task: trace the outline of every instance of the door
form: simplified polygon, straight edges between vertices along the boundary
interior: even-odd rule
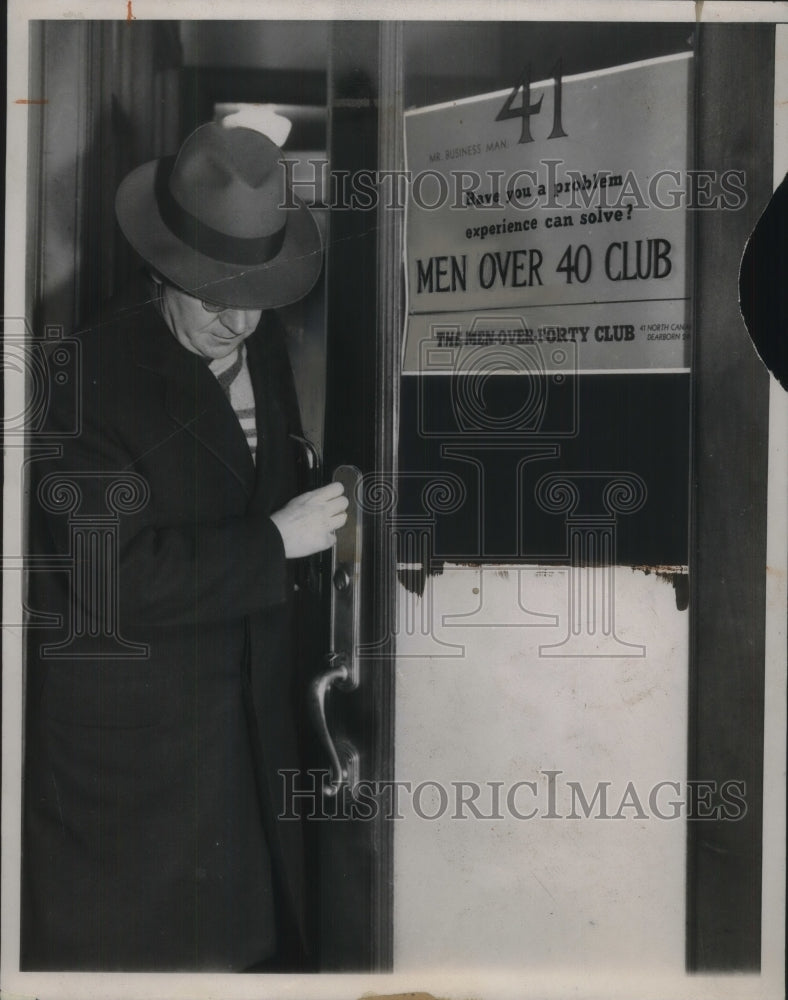
[[[761,674],[742,674],[708,623],[718,611],[724,572],[708,556],[733,557],[708,539],[709,504],[722,525],[731,517],[712,483],[737,461],[704,458],[719,418],[708,297],[720,268],[735,283],[736,256],[770,188],[769,152],[754,139],[717,147],[713,125],[723,67],[750,43],[758,48],[760,68],[724,107],[741,123],[771,93],[769,29],[687,30],[686,25],[352,24],[333,24],[328,102],[330,167],[336,183],[329,226],[326,463],[356,465],[363,477],[357,496],[364,519],[358,688],[327,695],[328,731],[358,749],[360,779],[401,787],[406,806],[362,812],[347,784],[341,791],[353,820],[326,823],[318,835],[322,969],[419,968],[466,961],[473,969],[550,962],[569,948],[577,966],[606,973],[641,953],[653,969],[755,969],[759,962],[759,892]],[[478,95],[494,95],[504,139],[523,152],[525,166],[561,158],[560,142],[585,127],[615,136],[618,163],[629,166],[626,139],[650,153],[677,136],[620,129],[627,90],[642,88],[643,116],[681,77],[685,87],[666,113],[684,148],[682,171],[742,169],[749,189],[731,213],[687,211],[683,243],[661,232],[659,209],[627,239],[632,212],[613,217],[568,218],[565,255],[553,261],[567,294],[545,302],[542,329],[583,329],[614,360],[586,368],[510,369],[511,355],[485,369],[452,369],[454,346],[484,347],[491,313],[507,308],[507,329],[530,329],[518,308],[530,303],[503,292],[468,310],[457,304],[475,264],[482,289],[507,284],[506,260],[480,212],[464,228],[465,243],[416,256],[415,219],[394,194],[384,212],[340,187],[361,170],[432,171],[433,193],[408,191],[409,209],[433,209],[435,174],[466,170],[488,147],[473,131],[417,136],[419,109],[467,108],[469,124]],[[597,283],[586,301],[574,292],[587,280],[593,255],[608,284],[641,280],[642,294],[612,295],[611,320],[571,321],[569,305],[604,307]],[[540,257],[509,258],[509,285],[545,287],[544,248],[532,231],[521,247],[540,247]],[[721,303],[734,354],[764,381],[738,320],[734,293]],[[764,597],[755,554],[740,578],[749,628],[760,619]],[[720,800],[732,765],[754,794],[732,824]],[[677,362],[637,361],[624,356],[632,342],[679,346]],[[727,712],[755,715],[756,727],[735,726],[721,742],[712,717]],[[609,84],[611,97],[584,123],[568,104],[584,91],[592,104]],[[760,422],[765,393],[740,395],[728,380],[725,391]],[[764,479],[755,472],[741,487],[759,510],[765,502]],[[418,321],[436,367],[409,353]],[[668,823],[661,794],[675,787],[683,795],[675,822]],[[711,817],[696,797],[707,779],[716,785]],[[664,76],[668,90],[642,82],[642,63]],[[437,210],[418,247],[440,243]],[[533,231],[559,226],[542,212]],[[723,226],[727,235],[708,238],[708,226]],[[405,303],[402,248],[409,281]],[[377,485],[379,504],[363,490]]]

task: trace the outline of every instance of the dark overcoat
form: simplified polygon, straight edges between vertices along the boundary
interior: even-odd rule
[[[22,967],[46,969],[244,969],[272,955],[285,926],[303,929],[303,871],[300,824],[284,815],[282,769],[299,768],[292,648],[293,576],[278,531],[268,516],[299,491],[294,439],[301,429],[284,339],[273,314],[265,314],[246,344],[256,402],[258,442],[256,467],[233,409],[204,360],[178,344],[154,306],[136,294],[79,337],[78,393],[53,386],[47,424],[30,451],[30,629],[27,674]],[[58,457],[38,457],[46,441],[57,442]],[[60,627],[41,627],[42,611],[60,619]]]

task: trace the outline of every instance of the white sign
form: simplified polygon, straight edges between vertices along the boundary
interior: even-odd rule
[[[565,369],[568,356],[579,372],[687,370],[690,354],[691,322],[688,209],[739,207],[745,197],[741,179],[734,172],[717,179],[688,169],[691,53],[682,54],[564,78],[557,64],[551,80],[531,84],[527,70],[510,90],[411,111],[404,116],[409,183],[406,236],[408,314],[402,371],[429,374],[477,370],[485,348],[506,352],[505,370],[518,371],[518,349],[537,344],[545,370]]]

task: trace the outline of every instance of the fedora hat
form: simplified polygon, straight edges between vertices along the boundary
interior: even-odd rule
[[[119,187],[114,204],[122,232],[139,255],[169,281],[188,293],[215,304],[248,309],[273,308],[290,304],[304,297],[317,281],[322,265],[321,237],[315,220],[306,205],[287,188],[281,150],[261,132],[245,127],[226,128],[214,123],[201,126],[186,138],[177,155],[142,164],[125,177]]]

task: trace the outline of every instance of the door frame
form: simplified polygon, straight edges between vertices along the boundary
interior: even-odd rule
[[[687,823],[686,960],[688,972],[759,971],[761,962],[761,905],[763,838],[764,717],[769,375],[753,348],[738,307],[738,272],[746,242],[772,193],[775,29],[772,24],[704,24],[696,27],[696,167],[721,172],[732,166],[746,172],[747,204],[736,211],[695,211],[695,349],[692,378],[693,443],[690,546],[690,642],[688,780],[720,785],[732,780],[745,782],[747,813],[737,822],[699,817]]]
[[[403,302],[401,274],[404,210],[392,210],[382,200],[370,210],[349,210],[336,198],[329,215],[327,267],[327,393],[325,429],[325,465],[327,477],[338,464],[354,464],[371,481],[395,482]],[[319,836],[320,971],[391,971],[393,963],[393,824],[385,809],[378,809],[372,818],[326,823]],[[331,175],[402,168],[404,160],[402,117],[402,22],[336,22],[331,27],[328,97],[328,146]],[[336,722],[361,753],[360,779],[384,784],[394,779],[394,665],[395,565],[386,513],[376,515],[364,510],[360,643],[366,650],[362,657],[359,691],[331,696],[342,701]]]

